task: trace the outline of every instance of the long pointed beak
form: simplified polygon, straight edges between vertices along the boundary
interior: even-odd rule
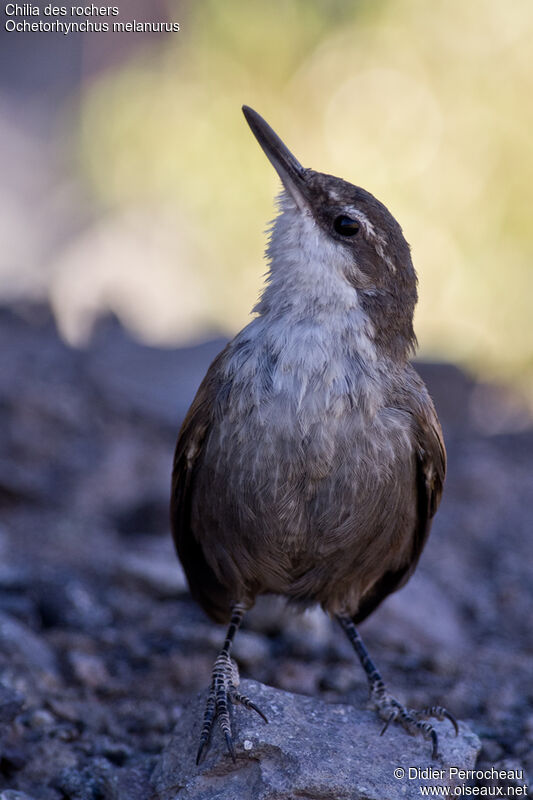
[[[243,105],[242,111],[251,129],[266,155],[276,170],[285,188],[290,194],[299,208],[303,210],[308,208],[306,176],[306,171],[275,132],[259,114],[248,106]]]

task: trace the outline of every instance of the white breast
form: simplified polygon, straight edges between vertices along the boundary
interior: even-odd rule
[[[239,397],[248,407],[251,394],[254,404],[265,413],[277,397],[291,415],[297,414],[304,429],[330,415],[335,416],[355,406],[367,415],[375,415],[383,401],[380,383],[375,377],[380,367],[374,339],[374,327],[361,306],[357,290],[345,279],[342,260],[347,257],[343,249],[327,238],[310,217],[292,214],[290,205],[276,221],[268,253],[272,263],[267,284],[255,311],[259,314],[233,341],[226,367],[226,375],[234,384],[234,398],[240,406]]]

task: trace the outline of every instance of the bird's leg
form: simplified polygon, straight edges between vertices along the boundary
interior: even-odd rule
[[[204,714],[202,729],[196,763],[199,763],[203,752],[209,740],[214,722],[217,718],[224,735],[228,750],[235,763],[236,757],[232,736],[228,701],[242,704],[247,708],[255,711],[267,722],[266,717],[252,701],[238,690],[239,682],[239,676],[237,664],[231,659],[230,652],[234,637],[239,628],[246,610],[245,606],[237,604],[233,608],[230,622],[223,647],[215,662],[212,673],[212,680]]]
[[[438,755],[438,738],[435,729],[427,719],[434,718],[441,720],[448,719],[454,727],[456,735],[458,734],[458,724],[454,717],[445,709],[439,706],[428,707],[421,710],[408,709],[399,702],[389,693],[379,672],[372,660],[352,620],[348,617],[337,615],[338,620],[355,650],[366,673],[369,683],[370,697],[377,710],[379,715],[385,722],[381,735],[383,735],[391,722],[399,722],[410,735],[421,735],[425,738],[432,741],[432,758],[436,759]]]

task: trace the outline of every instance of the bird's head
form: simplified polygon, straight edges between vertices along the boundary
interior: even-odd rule
[[[375,346],[385,354],[403,360],[413,351],[416,341],[413,329],[413,315],[417,297],[417,280],[408,245],[399,224],[385,206],[368,192],[339,178],[303,167],[278,136],[259,114],[247,106],[243,106],[243,112],[252,131],[280,177],[284,189],[279,201],[280,213],[274,222],[267,255],[270,261],[269,285],[256,309],[261,313],[277,313],[274,304],[281,308],[287,303],[295,303],[295,296],[307,301],[309,310],[322,305],[327,314],[343,314],[356,307],[368,318]]]

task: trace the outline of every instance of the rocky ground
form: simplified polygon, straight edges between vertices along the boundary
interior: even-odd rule
[[[480,747],[479,738],[461,723],[456,736],[449,721],[435,722],[439,740],[439,756],[435,759],[430,759],[431,745],[421,737],[410,737],[398,726],[390,727],[384,740],[378,736],[381,726],[373,710],[322,701],[316,698],[283,691],[249,680],[242,680],[239,687],[266,715],[268,723],[245,708],[237,706],[233,712],[232,727],[236,745],[236,764],[228,757],[223,736],[212,736],[209,749],[198,768],[195,764],[197,745],[201,732],[206,693],[197,694],[185,707],[170,741],[164,750],[152,775],[152,784],[156,800],[404,800],[421,796],[421,789],[429,786],[454,788],[464,782],[457,779],[454,769],[473,770]],[[402,763],[410,768],[405,775],[401,767]]]
[[[220,340],[185,350],[156,350],[136,344],[112,319],[101,324],[89,348],[79,352],[61,343],[46,307],[0,311],[0,507],[0,799],[5,800],[143,800],[154,795],[149,778],[189,697],[206,686],[223,630],[210,623],[190,600],[171,545],[167,522],[167,500],[171,459],[178,425],[209,362],[221,346]],[[533,431],[518,404],[505,392],[477,384],[453,367],[420,364],[444,423],[449,456],[449,474],[444,501],[416,576],[404,590],[393,597],[361,628],[367,644],[395,694],[412,706],[442,703],[480,735],[483,747],[477,763],[522,768],[533,778],[533,627],[531,623],[533,584],[531,501],[533,497]],[[320,611],[298,617],[275,602],[263,601],[248,617],[234,649],[243,675],[285,690],[364,707],[366,700],[365,678],[342,634]]]

